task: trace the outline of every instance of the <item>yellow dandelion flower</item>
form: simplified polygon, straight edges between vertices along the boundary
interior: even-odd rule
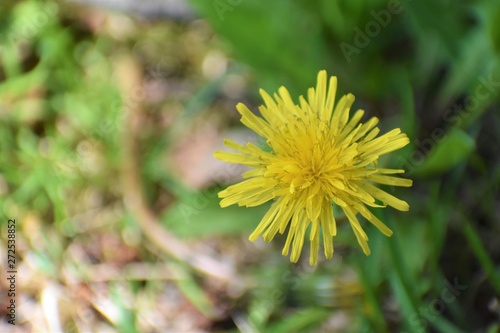
[[[234,204],[250,207],[257,206],[271,200],[275,200],[249,239],[253,241],[263,234],[264,241],[271,241],[278,231],[282,234],[289,228],[282,254],[286,257],[292,244],[290,260],[296,263],[300,256],[307,230],[310,224],[310,265],[317,264],[321,228],[325,256],[330,259],[333,254],[333,238],[338,233],[333,211],[335,205],[341,208],[348,220],[357,239],[365,254],[369,256],[368,238],[357,217],[358,213],[374,225],[385,235],[392,236],[392,231],[366,208],[391,206],[401,211],[409,211],[409,204],[376,187],[374,183],[408,187],[412,185],[412,180],[391,176],[405,170],[377,168],[377,161],[380,156],[401,148],[409,143],[408,137],[398,128],[379,136],[378,118],[373,117],[365,123],[359,123],[365,111],[358,109],[350,119],[349,112],[355,98],[352,94],[345,95],[335,104],[337,77],[330,77],[328,87],[326,70],[318,73],[317,87],[308,89],[307,99],[300,95],[298,106],[294,103],[286,88],[281,86],[273,98],[261,88],[260,92],[265,104],[259,108],[262,118],[257,116],[241,103],[236,106],[242,116],[241,122],[267,140],[271,151],[265,151],[250,142],[244,146],[230,140],[224,140],[225,145],[239,153],[218,151],[213,155],[218,159],[232,163],[242,164],[254,168],[243,174],[244,181],[229,187],[219,193],[221,208]]]

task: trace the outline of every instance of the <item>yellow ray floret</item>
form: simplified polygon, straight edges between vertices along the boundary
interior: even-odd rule
[[[369,256],[368,238],[358,219],[358,213],[389,237],[393,232],[366,207],[383,207],[390,206],[401,211],[409,211],[409,204],[378,188],[373,184],[407,187],[413,185],[411,180],[393,176],[405,170],[377,168],[377,160],[381,156],[402,148],[409,143],[408,137],[398,128],[381,135],[377,125],[379,120],[374,116],[365,123],[360,123],[364,110],[357,110],[351,118],[350,111],[355,99],[353,94],[344,95],[336,104],[337,77],[332,77],[328,80],[326,71],[319,71],[316,88],[308,89],[307,98],[300,96],[299,104],[295,104],[287,89],[282,86],[272,98],[267,92],[260,90],[264,103],[259,109],[262,117],[257,116],[242,103],[236,106],[242,117],[241,122],[265,139],[270,149],[265,151],[250,143],[243,145],[225,139],[224,144],[237,152],[216,151],[214,157],[227,162],[246,165],[253,168],[243,174],[245,180],[229,187],[219,193],[221,207],[237,204],[243,206],[252,207],[274,200],[269,210],[249,238],[252,242],[262,235],[265,241],[271,241],[277,233],[288,232],[282,255],[288,255],[291,247],[290,261],[298,262],[308,230],[310,245],[310,265],[316,265],[318,258],[319,245],[322,238],[325,257],[330,259],[334,254],[333,239],[338,232],[334,213],[335,206],[340,207],[349,223],[364,253]]]

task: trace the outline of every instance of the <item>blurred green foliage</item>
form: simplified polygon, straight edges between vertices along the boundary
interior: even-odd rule
[[[267,255],[258,257],[258,252],[242,253],[242,270],[250,287],[229,311],[238,326],[265,332],[313,332],[346,320],[353,332],[413,331],[464,332],[489,329],[493,333],[498,313],[491,312],[487,305],[500,297],[500,251],[496,245],[500,232],[498,221],[500,94],[500,0],[438,1],[304,1],[190,0],[193,6],[224,40],[224,48],[239,61],[249,65],[259,86],[272,93],[282,84],[297,96],[313,84],[319,68],[339,77],[341,93],[352,92],[359,98],[354,105],[382,118],[382,126],[400,127],[410,135],[413,145],[384,163],[405,168],[410,178],[416,178],[414,188],[397,191],[412,206],[406,215],[394,211],[378,212],[395,233],[388,239],[367,225],[372,255],[367,257],[346,245],[356,243],[347,225],[340,225],[334,261],[324,262],[315,270],[301,264],[293,266],[280,253],[282,239],[266,246]],[[122,166],[122,116],[130,101],[124,100],[114,79],[113,65],[122,53],[133,54],[147,65],[158,66],[179,76],[189,76],[189,60],[161,63],[182,44],[176,28],[157,26],[123,41],[76,24],[75,7],[51,1],[23,1],[4,4],[0,16],[0,210],[6,217],[35,214],[56,230],[57,240],[47,237],[36,256],[38,264],[47,276],[54,275],[71,238],[86,232],[77,216],[96,206],[84,199],[98,192],[102,206],[110,208],[122,199],[119,176]],[[162,158],[177,142],[177,134],[189,136],[189,125],[195,123],[205,110],[227,118],[227,114],[213,107],[227,73],[221,78],[195,84],[198,90],[180,106],[184,111],[169,132],[157,128],[141,136],[148,151],[141,155],[141,171],[149,200],[156,202],[165,188],[172,196],[170,204],[157,208],[165,227],[178,236],[192,240],[218,236],[224,242],[245,239],[266,211],[266,206],[251,209],[232,207],[220,210],[215,188],[192,190],[177,179],[174,172],[163,167]],[[194,274],[181,265],[182,278],[176,284],[188,300],[207,317],[214,311],[209,294]],[[124,319],[115,325],[121,332],[136,332],[137,319],[113,288],[114,299]],[[431,309],[455,279],[467,287],[440,311]],[[112,219],[110,230],[137,233],[137,227],[124,210]],[[181,48],[194,59],[199,51],[186,44]],[[143,52],[137,45],[147,41],[156,47]],[[259,103],[256,86],[247,91]]]
[[[419,177],[413,189],[404,194],[412,207],[409,216],[387,212],[383,219],[391,221],[395,236],[387,241],[375,233],[369,235],[373,253],[369,258],[354,256],[350,259],[357,264],[368,307],[360,310],[355,331],[379,332],[394,329],[381,317],[388,304],[380,297],[385,287],[391,287],[402,312],[401,324],[405,331],[416,332],[435,330],[442,332],[471,331],[482,319],[470,312],[470,304],[476,297],[469,292],[459,303],[446,304],[446,309],[427,315],[421,310],[443,291],[443,280],[458,277],[463,281],[477,274],[467,270],[475,259],[468,257],[469,264],[464,264],[464,250],[453,252],[456,248],[447,235],[457,233],[468,239],[475,225],[486,233],[500,234],[499,226],[492,210],[483,212],[489,217],[479,225],[470,214],[479,216],[477,203],[461,199],[469,192],[486,191],[478,194],[483,202],[497,202],[499,138],[483,122],[481,115],[490,110],[487,120],[499,124],[500,59],[498,25],[499,1],[333,1],[276,1],[271,3],[262,1],[191,1],[195,7],[229,43],[238,57],[252,66],[258,74],[259,82],[263,88],[273,91],[282,84],[298,94],[305,94],[305,89],[313,84],[314,74],[322,68],[339,77],[339,88],[344,92],[352,92],[362,101],[355,104],[387,119],[382,120],[402,127],[411,137],[414,144],[388,164],[398,163],[409,172],[410,177]],[[497,251],[483,263],[489,272],[490,287],[499,281],[498,256]],[[493,176],[493,190],[472,185],[473,179]],[[456,204],[469,212],[469,217],[452,224],[456,217],[453,213]],[[481,169],[466,167],[470,157],[485,167]],[[379,264],[383,257],[393,258],[383,266]],[[322,275],[321,268],[313,275]],[[472,280],[466,283],[470,289]]]
[[[2,12],[4,25],[2,36],[2,57],[0,99],[3,109],[1,130],[3,149],[1,156],[2,173],[13,192],[3,199],[4,214],[14,212],[32,207],[41,215],[52,214],[56,223],[62,223],[67,216],[69,187],[87,186],[106,187],[114,168],[118,167],[118,160],[113,158],[112,154],[106,155],[106,162],[110,168],[103,169],[94,167],[100,161],[92,161],[102,148],[117,151],[116,131],[117,105],[121,98],[117,89],[109,80],[111,73],[105,54],[110,51],[105,36],[87,40],[79,40],[58,20],[59,5],[55,2],[44,2],[29,1],[19,3],[10,11]],[[115,125],[110,133],[103,132],[103,119]],[[106,173],[98,175],[95,170]]]

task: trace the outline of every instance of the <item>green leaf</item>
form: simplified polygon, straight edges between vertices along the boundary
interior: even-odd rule
[[[486,273],[489,280],[492,286],[499,295],[500,293],[500,277],[495,271],[495,262],[490,256],[481,239],[477,232],[474,228],[470,223],[466,223],[463,229],[464,235],[472,251],[475,255]]]
[[[328,63],[328,53],[322,38],[320,21],[314,16],[303,10],[297,2],[283,1],[270,2],[266,1],[216,0],[212,1],[198,0],[190,0],[193,6],[232,46],[239,59],[249,64],[259,72],[259,79],[261,88],[275,90],[279,85],[284,84],[294,96],[296,92],[302,92],[313,80],[316,73]],[[299,29],[290,29],[297,26]]]
[[[210,235],[233,234],[242,234],[251,232],[258,224],[268,208],[268,205],[262,205],[258,207],[249,208],[245,207],[232,206],[222,209],[219,204],[220,199],[217,196],[218,189],[214,188],[200,193],[195,193],[189,196],[184,197],[178,201],[164,214],[162,218],[168,229],[178,236],[189,238],[204,237]]]
[[[489,326],[487,330],[487,333],[496,333],[500,332],[500,324],[494,324],[490,326]]]
[[[118,320],[114,323],[117,327],[120,332],[127,333],[138,333],[136,325],[136,316],[133,310],[128,307],[123,300],[122,292],[119,283],[113,283],[110,285],[110,289],[113,303],[116,307],[119,312]]]
[[[322,308],[311,308],[303,310],[299,311],[289,316],[284,320],[270,327],[267,331],[273,333],[291,333],[308,332],[322,324],[325,319],[332,313]]]
[[[422,150],[429,149],[428,156],[424,161],[422,165],[416,169],[415,174],[417,176],[423,176],[439,174],[446,172],[458,164],[466,160],[475,147],[475,142],[468,134],[458,129],[451,129],[447,134],[437,141],[432,141],[433,144],[422,144]]]
[[[279,305],[269,299],[263,298],[255,298],[250,304],[248,310],[248,324],[252,329],[263,331],[263,328],[268,321],[270,317]]]
[[[208,317],[213,317],[215,313],[214,305],[203,290],[189,273],[186,271],[181,273],[184,277],[176,281],[179,288],[186,298],[201,312]]]

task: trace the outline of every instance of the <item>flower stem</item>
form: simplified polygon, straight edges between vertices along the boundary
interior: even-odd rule
[[[464,234],[469,244],[469,245],[477,258],[479,262],[485,271],[490,282],[496,293],[500,295],[500,278],[495,270],[495,266],[493,262],[489,256],[479,236],[476,231],[470,223],[465,223]]]

